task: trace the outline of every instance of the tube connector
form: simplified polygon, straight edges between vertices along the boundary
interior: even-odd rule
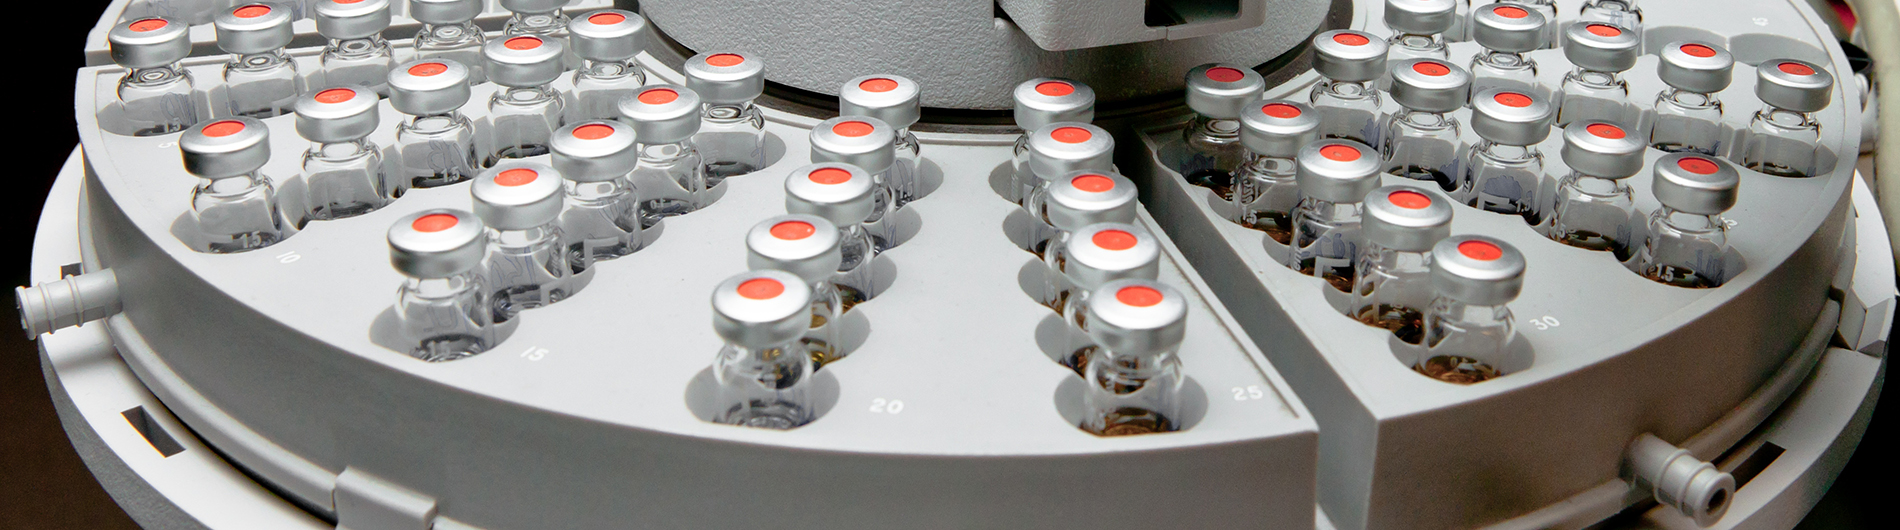
[[[1645,432],[1632,442],[1627,451],[1626,459],[1635,487],[1649,487],[1657,502],[1674,508],[1703,527],[1709,527],[1722,518],[1734,497],[1737,483],[1730,474],[1719,470],[1712,464],[1694,457],[1689,451],[1671,444]]]
[[[33,286],[16,288],[16,302],[22,325],[30,341],[40,334],[104,318],[120,312],[121,305],[116,277],[112,270],[106,269]]]

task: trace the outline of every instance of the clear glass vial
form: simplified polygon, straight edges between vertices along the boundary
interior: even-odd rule
[[[1634,66],[1641,53],[1641,39],[1634,30],[1601,22],[1577,22],[1565,27],[1563,46],[1566,58],[1578,67],[1565,76],[1558,98],[1561,103],[1557,118],[1558,125],[1563,126],[1576,121],[1599,120],[1617,123],[1638,123],[1635,107],[1630,103],[1628,85],[1621,74]]]
[[[1542,43],[1538,49],[1555,47],[1559,45],[1560,36],[1556,25],[1559,20],[1557,0],[1497,0],[1497,3],[1515,4],[1542,17],[1545,22],[1541,35]]]
[[[1112,135],[1100,127],[1080,122],[1053,122],[1029,133],[1027,169],[1030,179],[1022,192],[1020,204],[1030,213],[1039,216],[1042,209],[1041,202],[1047,199],[1047,190],[1058,180],[1078,171],[1114,172],[1113,158],[1115,143]],[[1212,190],[1217,194],[1232,195],[1232,190]]]
[[[478,270],[487,251],[485,229],[480,220],[469,212],[447,209],[432,209],[408,215],[398,220],[387,232],[392,265],[407,278],[399,289],[395,311],[399,329],[405,338],[414,344],[406,354],[428,362],[454,361],[478,354],[494,346],[497,340],[488,290]]]
[[[492,166],[504,159],[516,159],[544,155],[549,152],[548,143],[554,131],[563,125],[565,117],[565,104],[562,96],[551,85],[565,71],[561,59],[564,47],[563,41],[537,36],[517,36],[487,43],[483,48],[490,80],[504,88],[496,92],[488,102],[492,135],[492,150],[484,161],[484,167]]]
[[[1763,61],[1757,68],[1756,94],[1765,105],[1751,120],[1748,139],[1743,150],[1742,165],[1748,169],[1779,177],[1803,178],[1817,175],[1816,155],[1820,147],[1820,126],[1812,113],[1825,109],[1831,102],[1834,81],[1832,75],[1816,64],[1790,59]]]
[[[873,240],[876,253],[881,253],[895,246],[895,224],[889,221],[894,202],[893,192],[888,185],[890,171],[896,160],[894,130],[887,124],[876,118],[861,116],[841,116],[818,123],[812,130],[809,139],[811,145],[810,158],[815,163],[835,162],[853,165],[869,173],[877,186],[873,196],[873,210],[865,222],[870,236]]]
[[[325,83],[331,86],[361,85],[381,95],[388,95],[387,76],[394,63],[389,44],[382,35],[391,23],[389,0],[316,0],[312,10],[319,34],[329,40],[320,59]]]
[[[270,246],[288,236],[288,224],[277,203],[271,179],[259,171],[270,159],[269,128],[260,121],[249,118],[233,118],[203,124],[188,130],[179,138],[178,145],[186,171],[202,179],[192,194],[192,219],[207,244],[206,250],[212,253],[237,253]]]
[[[742,52],[705,52],[687,60],[683,69],[687,79],[687,87],[700,95],[702,102],[700,130],[691,141],[700,151],[708,166],[708,186],[715,186],[726,178],[754,172],[766,167],[764,117],[753,101],[763,94],[763,62]]]
[[[1094,119],[1095,95],[1091,88],[1077,81],[1060,78],[1036,78],[1018,84],[1012,93],[1014,102],[1014,122],[1022,130],[1013,147],[1012,184],[1004,189],[1005,199],[1022,204],[1031,189],[1037,186],[1040,180],[1030,167],[1031,139],[1040,130],[1051,123],[1066,122],[1090,123]]]
[[[1392,65],[1398,62],[1411,59],[1433,59],[1441,61],[1449,60],[1446,33],[1459,25],[1459,2],[1455,0],[1386,0],[1383,12],[1383,22],[1394,34],[1388,41],[1387,65]],[[1381,80],[1382,88],[1389,88],[1389,80]],[[1463,40],[1463,36],[1459,33],[1458,40]]]
[[[752,270],[776,270],[794,274],[809,287],[811,295],[810,326],[802,339],[810,354],[814,371],[846,355],[840,342],[840,328],[844,310],[841,296],[832,279],[842,261],[838,228],[822,217],[798,214],[791,214],[770,218],[755,225],[746,235],[747,265]]]
[[[1584,249],[1611,252],[1620,261],[1629,259],[1635,247],[1632,223],[1636,222],[1633,192],[1625,180],[1641,171],[1644,163],[1644,146],[1635,136],[1621,126],[1601,121],[1580,121],[1565,127],[1561,158],[1573,171],[1559,181],[1547,236],[1558,242]]]
[[[1449,236],[1453,212],[1449,202],[1424,189],[1402,185],[1377,188],[1363,199],[1362,235],[1365,243],[1360,249],[1351,300],[1346,315],[1368,325],[1387,330],[1405,343],[1420,344],[1425,333],[1424,316],[1430,308],[1434,293],[1430,281],[1431,249],[1437,242]]]
[[[414,188],[427,188],[448,185],[468,180],[476,175],[480,155],[477,151],[474,126],[460,111],[472,95],[467,79],[470,72],[467,66],[451,60],[430,58],[405,63],[390,73],[391,107],[410,117],[398,125],[396,146],[401,162],[401,178]]]
[[[1037,302],[1063,312],[1063,294],[1067,291],[1063,272],[1071,257],[1066,254],[1078,231],[1086,227],[1104,223],[1133,224],[1138,216],[1137,192],[1132,182],[1118,174],[1077,171],[1060,180],[1052,187],[1039,216],[1045,228],[1037,237],[1028,241],[1029,247],[1048,267],[1044,289]]]
[[[1212,189],[1232,189],[1234,175],[1246,161],[1246,152],[1239,142],[1240,131],[1239,116],[1247,104],[1261,98],[1266,87],[1264,78],[1249,68],[1238,65],[1215,63],[1198,66],[1186,74],[1186,102],[1197,115],[1183,131],[1184,148],[1176,156],[1174,169],[1191,184]]]
[[[1445,191],[1456,190],[1461,125],[1450,113],[1463,107],[1469,97],[1471,76],[1453,64],[1432,59],[1419,59],[1404,62],[1394,71],[1392,97],[1402,109],[1388,117],[1381,140],[1380,153],[1386,172],[1410,179],[1436,182]]]
[[[1059,363],[1083,375],[1090,356],[1098,347],[1088,336],[1091,327],[1089,309],[1092,293],[1104,284],[1125,279],[1156,279],[1159,272],[1159,245],[1154,236],[1131,224],[1123,222],[1094,223],[1078,229],[1062,243],[1061,261],[1051,263],[1056,281],[1051,284],[1054,296],[1045,303],[1057,312],[1068,325],[1069,330],[1058,351],[1063,352]]]
[[[1241,116],[1241,143],[1249,150],[1250,158],[1235,180],[1237,189],[1233,194],[1233,221],[1245,227],[1262,231],[1270,238],[1283,245],[1290,243],[1292,234],[1292,214],[1298,205],[1300,197],[1296,176],[1296,158],[1300,150],[1317,139],[1321,119],[1314,107],[1288,100],[1258,102],[1248,106]]]
[[[1473,59],[1470,69],[1473,91],[1495,88],[1524,92],[1540,91],[1537,77],[1537,65],[1527,52],[1549,47],[1552,40],[1548,29],[1553,19],[1540,11],[1536,6],[1512,2],[1500,2],[1477,8],[1472,17],[1473,40],[1483,47]]]
[[[490,288],[494,317],[497,322],[510,320],[523,311],[561,302],[572,294],[573,257],[565,247],[559,221],[564,207],[564,180],[556,170],[545,164],[511,160],[488,170],[476,178],[471,188],[474,212],[486,227],[487,250],[482,269],[486,287]]]
[[[284,50],[294,37],[291,12],[269,4],[252,3],[239,6],[218,15],[214,23],[219,48],[233,56],[223,69],[228,114],[235,116],[265,118],[289,114],[303,86],[295,65]]]
[[[1651,147],[1667,152],[1690,152],[1713,156],[1720,154],[1724,141],[1723,104],[1717,95],[1732,83],[1734,59],[1726,49],[1710,43],[1695,41],[1677,41],[1664,46],[1659,53],[1658,77],[1669,87],[1659,94],[1654,105],[1655,116],[1648,141]]]
[[[198,116],[192,76],[177,63],[189,55],[191,47],[187,24],[176,20],[154,17],[126,21],[116,25],[109,31],[107,39],[113,61],[129,70],[118,84],[117,94],[128,128],[134,136],[153,136],[181,132],[196,124]]]
[[[1728,247],[1726,223],[1720,215],[1736,204],[1739,174],[1731,165],[1719,159],[1696,154],[1679,153],[1663,157],[1656,162],[1652,191],[1663,206],[1649,216],[1648,239],[1636,258],[1636,271],[1646,278],[1669,285],[1686,288],[1718,288],[1727,278],[1725,264]]]
[[[509,36],[534,36],[552,39],[566,39],[569,35],[570,18],[560,10],[573,0],[499,0],[500,6],[513,14],[504,26],[504,35]]]
[[[1432,285],[1436,295],[1426,319],[1425,352],[1414,363],[1414,371],[1441,381],[1459,384],[1473,384],[1505,375],[1501,370],[1508,359],[1509,345],[1516,335],[1513,315],[1507,306],[1522,290],[1525,261],[1523,255],[1508,243],[1485,236],[1461,235],[1443,239],[1433,247],[1430,267]]]
[[[413,43],[416,60],[446,60],[464,65],[469,70],[465,81],[471,85],[487,82],[483,52],[486,41],[483,31],[474,23],[474,19],[483,12],[484,0],[409,0],[408,15],[422,24]]]
[[[1183,296],[1171,287],[1151,280],[1124,280],[1103,285],[1092,298],[1099,301],[1090,306],[1090,317],[1095,323],[1090,332],[1091,339],[1101,345],[1087,365],[1084,399],[1086,415],[1079,428],[1099,436],[1120,436],[1171,432],[1181,429],[1183,399],[1180,394],[1185,381],[1177,351],[1185,337],[1187,305]]]
[[[1325,138],[1344,138],[1371,145],[1377,145],[1383,100],[1375,83],[1387,74],[1388,44],[1371,34],[1354,30],[1332,30],[1314,36],[1314,67],[1321,77],[1310,93],[1310,100],[1319,117],[1319,136]]]
[[[1487,89],[1477,94],[1472,101],[1472,128],[1482,140],[1471,149],[1459,180],[1459,189],[1452,195],[1465,204],[1491,212],[1520,216],[1530,225],[1537,225],[1542,221],[1544,203],[1539,199],[1544,180],[1543,154],[1536,146],[1550,136],[1554,108],[1544,99],[1533,94],[1500,89]]]
[[[635,130],[639,156],[637,165],[629,178],[642,194],[641,212],[643,226],[651,227],[664,218],[690,213],[706,205],[708,184],[704,160],[690,140],[699,131],[701,100],[695,91],[676,85],[655,85],[644,88],[636,97],[622,100],[619,109]]]
[[[1349,140],[1334,139],[1312,142],[1298,153],[1296,179],[1303,198],[1293,217],[1294,232],[1286,266],[1302,274],[1320,278],[1341,292],[1350,292],[1357,275],[1356,269],[1362,238],[1361,233],[1362,200],[1380,184],[1379,164],[1371,148]]]
[[[401,179],[388,179],[379,147],[366,139],[380,124],[377,95],[364,86],[324,89],[299,98],[295,105],[297,133],[314,144],[303,155],[302,165],[307,197],[307,218],[311,220],[328,220],[352,217],[368,213],[386,205],[403,191]]]
[[[586,121],[619,119],[618,102],[622,99],[634,96],[646,82],[645,71],[634,58],[643,50],[648,38],[648,20],[632,11],[610,9],[593,12],[569,23],[569,49],[583,61],[572,75],[574,107],[568,110],[568,121]]]
[[[811,357],[802,340],[809,331],[811,294],[803,279],[781,270],[755,270],[732,277],[719,285],[712,296],[714,330],[726,343],[714,359],[712,371],[717,388],[716,396],[717,410],[708,421],[748,427],[783,430],[803,426],[816,418],[817,408],[811,381],[813,370]]]
[[[874,196],[878,190],[870,174],[857,166],[844,163],[831,162],[814,164],[795,169],[785,180],[785,206],[788,213],[818,216],[830,222],[838,231],[840,261],[830,280],[840,295],[840,311],[849,311],[859,303],[872,299],[876,294],[875,268],[872,263],[876,250],[866,223],[874,208]]]
[[[919,186],[919,174],[921,159],[920,142],[908,128],[920,119],[920,86],[906,77],[888,74],[876,74],[847,81],[841,88],[839,98],[840,116],[866,116],[878,119],[892,128],[894,161],[886,176],[886,185],[892,192],[892,209],[901,208],[920,197],[924,191]]]
[[[638,209],[646,189],[638,189],[628,177],[639,162],[633,127],[617,121],[595,121],[569,125],[556,132],[551,143],[553,166],[566,181],[567,208],[561,215],[561,223],[569,260],[576,274],[591,269],[596,262],[610,260],[631,254],[646,245]]]

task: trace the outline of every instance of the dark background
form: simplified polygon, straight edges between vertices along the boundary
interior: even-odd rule
[[[0,273],[8,286],[25,285],[33,232],[44,198],[65,157],[77,143],[71,97],[74,71],[83,65],[81,49],[86,35],[109,0],[63,0],[48,2],[6,2],[9,19],[30,38],[14,40],[16,51],[6,60],[5,86],[14,110],[0,115],[11,130],[0,135],[16,155],[6,178],[14,189],[0,203],[6,229],[0,231]],[[69,444],[49,400],[35,345],[25,340],[12,323],[19,322],[8,292],[0,310],[0,529],[130,529],[137,528],[100,487]],[[1885,408],[1878,409],[1857,453],[1832,489],[1799,528],[1826,529],[1874,528],[1879,520],[1892,520],[1880,506],[1892,498],[1882,486],[1895,474],[1890,460],[1879,453],[1894,443],[1894,414]]]

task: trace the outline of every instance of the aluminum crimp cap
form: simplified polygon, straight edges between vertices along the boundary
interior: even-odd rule
[[[316,0],[313,15],[320,35],[333,39],[358,39],[380,34],[391,25],[391,12],[388,0]]]
[[[874,175],[884,172],[891,167],[895,159],[895,131],[886,123],[876,118],[865,116],[840,116],[821,122],[814,127],[810,136],[812,162],[838,162],[855,165]]]
[[[1534,94],[1509,88],[1489,88],[1479,92],[1471,99],[1472,115],[1472,128],[1480,137],[1500,144],[1522,146],[1534,145],[1547,139],[1551,133],[1551,124],[1555,117],[1555,108],[1543,98]]]
[[[1384,24],[1398,33],[1416,35],[1433,35],[1443,33],[1451,28],[1455,21],[1457,4],[1454,0],[1386,0],[1384,11]]]
[[[486,72],[491,81],[503,86],[515,88],[531,88],[548,84],[558,79],[565,69],[562,60],[564,45],[559,41],[528,35],[486,41],[482,50],[486,65]]]
[[[1504,241],[1480,235],[1459,235],[1443,239],[1432,247],[1431,284],[1438,295],[1468,304],[1490,306],[1506,304],[1516,299],[1522,290],[1526,261],[1519,251]]]
[[[794,170],[787,178],[784,186],[786,193],[786,210],[791,213],[815,215],[824,218],[838,226],[859,225],[872,215],[875,207],[873,193],[876,188],[872,176],[860,167],[846,163],[828,162],[808,165]]]
[[[853,79],[842,85],[839,97],[840,114],[875,117],[898,129],[908,128],[920,119],[920,86],[909,78],[887,74],[876,74]]]
[[[1563,49],[1567,60],[1585,70],[1601,72],[1624,72],[1634,66],[1641,53],[1641,37],[1635,32],[1616,25],[1598,21],[1574,22],[1566,27],[1563,40]]]
[[[1387,43],[1371,34],[1354,30],[1332,30],[1320,34],[1313,39],[1315,53],[1314,67],[1322,76],[1335,81],[1362,83],[1379,79],[1386,74]]]
[[[1112,134],[1095,125],[1078,122],[1057,122],[1042,126],[1029,136],[1029,165],[1032,174],[1042,178],[1056,178],[1078,170],[1101,171],[1111,171],[1115,144]]]
[[[621,99],[618,106],[620,113],[632,123],[638,142],[642,144],[668,144],[686,141],[699,131],[701,124],[701,99],[697,93],[685,87],[674,85],[659,84],[642,87],[637,95]]]
[[[1676,41],[1665,46],[1659,54],[1661,60],[1658,66],[1658,75],[1669,86],[1686,91],[1706,94],[1719,92],[1729,87],[1733,77],[1734,59],[1728,50],[1718,45],[1697,41]]]
[[[812,294],[806,281],[790,273],[776,270],[755,270],[736,275],[719,284],[712,296],[714,312],[713,322],[716,334],[729,343],[748,348],[767,348],[796,341],[806,333],[810,325],[810,307]]]
[[[470,72],[467,66],[455,61],[438,58],[416,60],[401,65],[389,71],[388,82],[391,91],[390,100],[392,107],[405,114],[418,116],[442,114],[458,110],[466,104],[472,95],[468,81]]]
[[[1814,112],[1826,108],[1831,101],[1834,79],[1825,69],[1812,63],[1790,59],[1763,61],[1757,69],[1756,93],[1759,99],[1773,107],[1799,112]]]
[[[1177,350],[1185,338],[1186,330],[1187,303],[1180,292],[1160,282],[1148,279],[1111,281],[1091,293],[1089,307],[1091,325],[1088,334],[1092,340],[1110,352],[1126,355],[1145,355]]]
[[[1216,119],[1237,119],[1246,104],[1262,97],[1266,88],[1265,79],[1248,67],[1222,63],[1212,63],[1199,66],[1189,71],[1185,78],[1186,98],[1188,106],[1200,115]]]
[[[687,60],[683,68],[687,81],[686,86],[699,94],[703,101],[714,104],[739,104],[752,101],[762,95],[764,88],[764,66],[762,61],[745,53],[732,51],[704,52]]]
[[[1541,13],[1523,6],[1500,2],[1478,8],[1473,16],[1473,40],[1486,49],[1503,52],[1521,53],[1540,49],[1546,42],[1545,25],[1551,23]]]
[[[499,4],[506,10],[516,13],[545,13],[552,12],[561,8],[572,2],[572,0],[499,0]]]
[[[596,61],[623,61],[635,58],[647,42],[648,22],[643,16],[629,11],[614,9],[608,9],[593,12],[571,20],[568,25],[571,46],[579,58]]]
[[[1563,162],[1573,170],[1581,174],[1605,179],[1621,179],[1630,177],[1640,172],[1644,164],[1645,145],[1640,139],[1632,135],[1623,127],[1607,121],[1580,121],[1571,123],[1564,130],[1564,145],[1559,153]]]
[[[219,48],[231,54],[253,54],[267,52],[285,47],[294,37],[291,11],[266,3],[248,3],[219,13],[214,19],[216,41]]]
[[[1334,203],[1357,203],[1380,184],[1381,166],[1378,152],[1359,142],[1342,139],[1327,139],[1309,143],[1297,155],[1296,182],[1302,195]]]
[[[148,68],[172,65],[189,56],[192,45],[189,38],[189,26],[183,22],[161,17],[149,17],[120,23],[110,30],[107,38],[111,57],[115,63],[128,68]]]
[[[476,178],[471,189],[474,213],[489,227],[499,230],[525,230],[554,223],[562,213],[564,204],[563,180],[561,174],[552,167],[543,163],[509,160],[485,171]]]
[[[379,98],[375,92],[362,86],[330,88],[306,94],[298,98],[294,104],[294,110],[296,114],[295,127],[300,136],[313,142],[330,143],[358,140],[371,134],[380,124],[378,108]]]
[[[1050,123],[1063,122],[1093,122],[1095,110],[1095,95],[1092,88],[1078,81],[1060,78],[1038,78],[1019,83],[1013,91],[1014,107],[1014,120],[1018,127],[1025,131],[1035,131]]]
[[[1449,237],[1453,211],[1450,201],[1422,188],[1404,185],[1393,185],[1372,190],[1363,200],[1362,235],[1367,241],[1392,250],[1407,252],[1429,252],[1438,241]]]
[[[1055,228],[1066,231],[1073,231],[1092,224],[1108,222],[1131,223],[1136,219],[1138,207],[1137,187],[1130,180],[1116,173],[1083,170],[1073,172],[1051,181],[1045,206],[1047,219]]]
[[[387,232],[392,266],[407,277],[422,279],[444,278],[474,270],[486,255],[486,234],[484,224],[470,212],[451,209],[432,209],[411,214],[396,221]]]
[[[554,132],[549,143],[553,167],[565,178],[577,182],[600,182],[609,181],[626,176],[636,168],[639,154],[635,148],[636,135],[632,127],[618,121],[606,120],[570,124]]]
[[[841,237],[837,226],[822,217],[811,215],[791,214],[770,218],[755,225],[746,235],[747,261],[748,267],[754,270],[768,269],[789,272],[809,283],[825,281],[837,272],[843,259],[839,250]]]
[[[484,0],[409,0],[408,13],[410,17],[425,24],[458,24],[470,21],[480,15],[483,10]]]
[[[1156,238],[1146,231],[1126,222],[1104,222],[1084,226],[1074,231],[1066,243],[1067,259],[1062,272],[1080,288],[1090,290],[1109,282],[1126,279],[1153,279],[1158,277],[1160,248]]]
[[[1294,158],[1303,147],[1317,139],[1319,122],[1319,112],[1309,105],[1289,100],[1257,101],[1249,105],[1239,118],[1242,126],[1240,133],[1241,142],[1247,149],[1257,155],[1280,158]]]
[[[178,145],[186,171],[199,177],[210,179],[226,178],[252,173],[264,166],[270,160],[269,129],[261,120],[245,117],[235,117],[206,122],[187,130],[178,140]]]
[[[1469,98],[1472,79],[1471,74],[1463,68],[1445,61],[1434,59],[1414,59],[1401,62],[1393,72],[1391,95],[1395,102],[1411,110],[1442,113],[1456,110],[1463,107]]]
[[[1663,205],[1674,210],[1701,215],[1715,215],[1725,212],[1735,204],[1738,196],[1739,172],[1728,163],[1717,158],[1691,153],[1678,153],[1665,156],[1656,161],[1652,192]]]

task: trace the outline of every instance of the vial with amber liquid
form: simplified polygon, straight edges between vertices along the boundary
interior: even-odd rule
[[[812,359],[803,341],[810,327],[811,293],[805,281],[790,273],[774,270],[754,270],[729,278],[717,287],[712,295],[714,330],[726,343],[716,356],[712,368],[716,389],[716,412],[707,420],[718,423],[768,429],[783,430],[802,426],[816,418],[816,405],[812,381]]]
[[[811,356],[814,369],[822,368],[825,364],[841,357],[839,338],[839,324],[844,312],[839,291],[831,281],[842,260],[839,252],[840,232],[835,225],[819,216],[791,214],[770,218],[755,225],[746,235],[747,263],[751,270],[776,270],[792,273],[804,281],[811,293],[810,327],[802,339]]]
[[[1425,321],[1424,352],[1414,365],[1414,370],[1432,378],[1451,383],[1472,384],[1498,377],[1515,335],[1514,317],[1507,306],[1522,290],[1525,261],[1523,255],[1508,243],[1484,236],[1462,235],[1443,239],[1432,248],[1431,282],[1436,295]]]
[[[1739,173],[1725,161],[1700,155],[1679,153],[1663,157],[1656,162],[1652,191],[1663,206],[1649,216],[1647,241],[1636,257],[1636,270],[1646,278],[1669,285],[1687,288],[1711,288],[1720,286],[1726,279],[1725,261],[1728,250],[1726,221],[1720,215],[1736,204]]]
[[[1088,308],[1092,325],[1089,335],[1100,346],[1090,357],[1085,374],[1085,415],[1080,426],[1084,430],[1102,437],[1164,433],[1180,429],[1182,406],[1181,392],[1185,379],[1177,352],[1185,337],[1186,301],[1177,290],[1152,280],[1122,280],[1104,284],[1091,295],[1095,302]]]
[[[1242,143],[1250,153],[1249,160],[1235,180],[1238,189],[1233,195],[1234,221],[1243,226],[1262,231],[1279,244],[1289,244],[1293,232],[1291,218],[1300,198],[1296,177],[1296,156],[1303,147],[1317,139],[1320,120],[1314,107],[1291,101],[1265,101],[1250,105],[1242,115]]]
[[[1365,244],[1361,248],[1348,315],[1368,325],[1388,330],[1406,343],[1419,344],[1424,336],[1424,314],[1430,307],[1434,294],[1430,281],[1431,250],[1437,242],[1449,236],[1453,212],[1449,202],[1438,195],[1422,188],[1400,185],[1382,187],[1371,192],[1365,197],[1362,230]]]
[[[877,190],[868,171],[849,164],[832,162],[808,165],[792,171],[785,181],[785,206],[788,213],[817,216],[826,220],[837,229],[839,262],[829,280],[839,293],[841,311],[849,311],[858,304],[875,296],[875,270],[873,265],[876,249],[865,222],[874,209],[873,196]]]
[[[1223,200],[1229,199],[1235,174],[1246,160],[1246,151],[1240,143],[1240,115],[1247,104],[1261,98],[1266,87],[1265,79],[1248,67],[1217,63],[1198,66],[1186,74],[1186,103],[1197,114],[1183,131],[1184,149],[1178,154],[1175,169],[1191,184],[1215,190]]]
[[[1630,258],[1633,247],[1631,223],[1635,217],[1633,191],[1625,181],[1642,170],[1644,162],[1644,146],[1629,131],[1613,123],[1597,121],[1579,121],[1565,128],[1561,158],[1573,171],[1559,181],[1547,234],[1551,239],[1570,246],[1591,250],[1611,252],[1620,261]]]
[[[1286,265],[1302,274],[1320,278],[1341,292],[1351,292],[1361,240],[1362,200],[1380,184],[1379,164],[1370,147],[1348,140],[1322,140],[1310,144],[1299,152],[1297,180],[1303,198],[1293,217],[1294,234]]]

